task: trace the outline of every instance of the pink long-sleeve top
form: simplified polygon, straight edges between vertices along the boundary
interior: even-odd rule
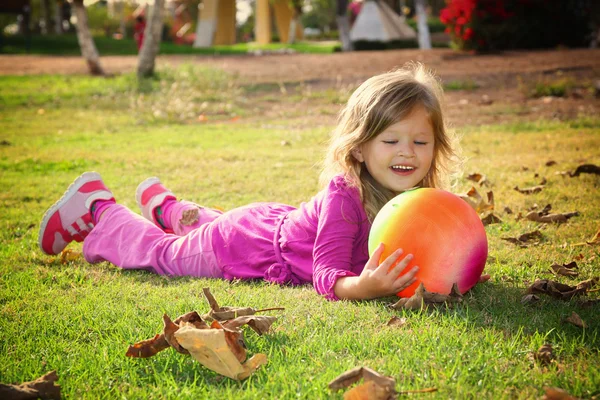
[[[362,206],[358,190],[348,185],[342,176],[335,176],[327,186],[310,200],[297,208],[279,203],[255,203],[226,212],[207,227],[214,251],[225,278],[255,279],[262,278],[270,282],[297,285],[311,282],[318,293],[331,300],[338,300],[332,289],[339,277],[359,275],[368,260],[368,237],[371,225]]]

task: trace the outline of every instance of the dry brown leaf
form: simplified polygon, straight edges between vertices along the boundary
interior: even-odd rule
[[[402,327],[407,324],[407,318],[399,318],[395,316],[391,318],[386,325],[388,326],[395,327]]]
[[[572,313],[569,317],[565,318],[565,321],[570,323],[580,328],[587,328],[587,325],[581,318],[577,313],[573,312]]]
[[[485,185],[489,185],[489,181],[487,181],[487,179],[485,175],[478,173],[472,173],[474,174],[469,174],[466,178],[466,179],[477,183],[481,186]]]
[[[507,214],[513,214],[513,212],[510,208],[506,206],[504,209],[504,212]]]
[[[415,310],[424,308],[433,305],[437,305],[444,304],[448,305],[454,303],[462,302],[462,295],[460,292],[456,283],[454,283],[450,294],[446,295],[427,291],[422,283],[421,283],[410,298],[402,298],[390,306],[391,308],[399,310],[402,309]]]
[[[260,312],[275,310],[283,310],[283,307],[276,307],[257,310],[251,307],[236,307],[220,306],[208,288],[203,288],[204,294],[212,310],[207,314],[203,315],[204,319],[222,321],[231,320],[243,316],[253,315]]]
[[[224,329],[199,329],[188,326],[184,326],[174,334],[180,344],[189,351],[193,358],[206,367],[220,374],[236,380],[241,380],[246,378],[252,374],[258,367],[266,363],[268,358],[263,354],[256,354],[242,365],[239,359],[232,350]]]
[[[527,293],[537,293],[546,294],[552,297],[563,300],[568,300],[576,296],[584,294],[598,282],[598,278],[594,278],[580,282],[575,286],[571,286],[554,281],[545,279],[537,280],[527,289]]]
[[[578,211],[566,213],[558,214],[548,214],[544,215],[539,212],[531,211],[526,216],[527,219],[533,221],[543,223],[562,223],[567,222],[567,220],[575,216],[581,215]]]
[[[550,160],[546,162],[545,165],[548,166],[552,166],[557,164],[557,162],[553,160]]]
[[[558,275],[566,276],[571,277],[575,277],[579,275],[577,263],[574,260],[573,262],[566,264],[561,265],[557,264],[554,264],[550,267],[555,274]]]
[[[489,211],[494,210],[494,199],[492,190],[486,193],[486,199],[473,187],[464,195],[459,196],[468,203],[479,214]]]
[[[163,316],[164,327],[163,334],[165,339],[170,346],[174,348],[177,352],[188,355],[190,353],[180,345],[177,341],[174,335],[176,331],[180,328],[177,324],[173,323],[166,313]]]
[[[554,358],[553,348],[551,344],[544,344],[533,355],[535,360],[540,364],[546,366],[551,364]]]
[[[539,230],[534,230],[536,231],[529,232],[521,235],[517,238],[507,237],[501,239],[518,245],[522,247],[526,247],[530,245],[535,245],[539,244],[539,240],[541,240],[543,236]]]
[[[366,388],[372,388],[371,393],[376,393],[380,396],[386,395],[383,397],[372,397],[374,399],[396,399],[396,394],[395,387],[396,383],[394,379],[388,376],[382,375],[367,367],[357,367],[343,373],[329,383],[328,386],[330,390],[335,391],[346,388],[362,379],[366,382],[373,382],[373,384],[369,384]],[[363,389],[360,389],[354,393],[357,395],[364,393]],[[371,399],[371,397],[351,397],[359,399],[364,398]]]
[[[600,175],[600,167],[597,166],[592,164],[582,164],[584,165],[579,165],[574,172],[569,174],[572,177],[576,177],[583,173],[593,174],[598,175]]]
[[[3,399],[26,400],[31,399],[61,399],[61,386],[55,383],[58,379],[57,371],[50,371],[36,380],[16,385],[8,384],[0,384],[0,398]]]
[[[230,320],[222,322],[222,324],[225,328],[232,329],[236,329],[246,324],[250,327],[257,333],[260,335],[262,335],[268,331],[273,323],[277,318],[272,316],[263,316],[249,315],[240,317]]]
[[[502,220],[494,214],[492,213],[489,214],[481,219],[484,226],[497,223],[502,223]]]
[[[523,194],[528,194],[526,195],[538,193],[542,191],[545,186],[543,185],[537,185],[539,186],[535,186],[526,188],[520,188],[517,186],[513,189]]]
[[[82,259],[82,252],[71,250],[73,249],[64,249],[60,254],[60,262],[63,264],[80,259],[81,257]]]
[[[169,344],[165,339],[164,334],[156,334],[154,338],[149,339],[130,345],[126,353],[127,357],[141,358],[145,358],[153,356],[159,352],[171,346]]]
[[[521,299],[521,303],[524,304],[532,304],[537,302],[541,299],[539,297],[533,294],[527,294]]]
[[[546,387],[544,388],[545,392],[545,396],[544,394],[543,400],[578,400],[577,398],[571,395],[567,392],[565,390],[558,388]]]
[[[343,398],[345,400],[386,400],[397,397],[390,397],[390,396],[386,388],[377,385],[377,383],[373,381],[365,381],[365,382],[354,387],[344,393]]]

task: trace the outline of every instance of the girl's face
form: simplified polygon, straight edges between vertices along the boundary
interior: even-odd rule
[[[375,180],[384,187],[396,193],[409,189],[418,185],[428,173],[434,157],[434,133],[429,116],[425,108],[421,106],[416,106],[409,115],[400,121],[390,126],[377,136],[353,150],[352,154],[360,162],[364,162],[368,171]]]

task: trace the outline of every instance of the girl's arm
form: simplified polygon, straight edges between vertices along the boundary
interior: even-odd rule
[[[381,243],[371,256],[368,261],[360,276],[347,276],[338,278],[334,287],[334,293],[340,299],[356,300],[361,299],[369,299],[393,295],[409,286],[416,280],[415,275],[419,268],[416,266],[403,275],[399,276],[402,271],[408,266],[413,257],[410,253],[394,266],[396,262],[402,254],[401,248],[393,253],[380,264],[378,263],[385,247]]]

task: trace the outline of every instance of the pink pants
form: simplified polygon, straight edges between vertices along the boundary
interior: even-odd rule
[[[104,212],[100,220],[86,238],[83,245],[83,254],[86,260],[91,263],[106,261],[125,269],[147,269],[161,275],[188,276],[222,278],[223,274],[219,267],[206,229],[197,229],[219,217],[222,212],[200,207],[198,223],[190,226],[184,226],[179,223],[183,211],[189,210],[192,203],[186,202],[178,202],[172,212],[172,226],[175,234],[167,233],[149,221],[119,204],[112,205]]]

